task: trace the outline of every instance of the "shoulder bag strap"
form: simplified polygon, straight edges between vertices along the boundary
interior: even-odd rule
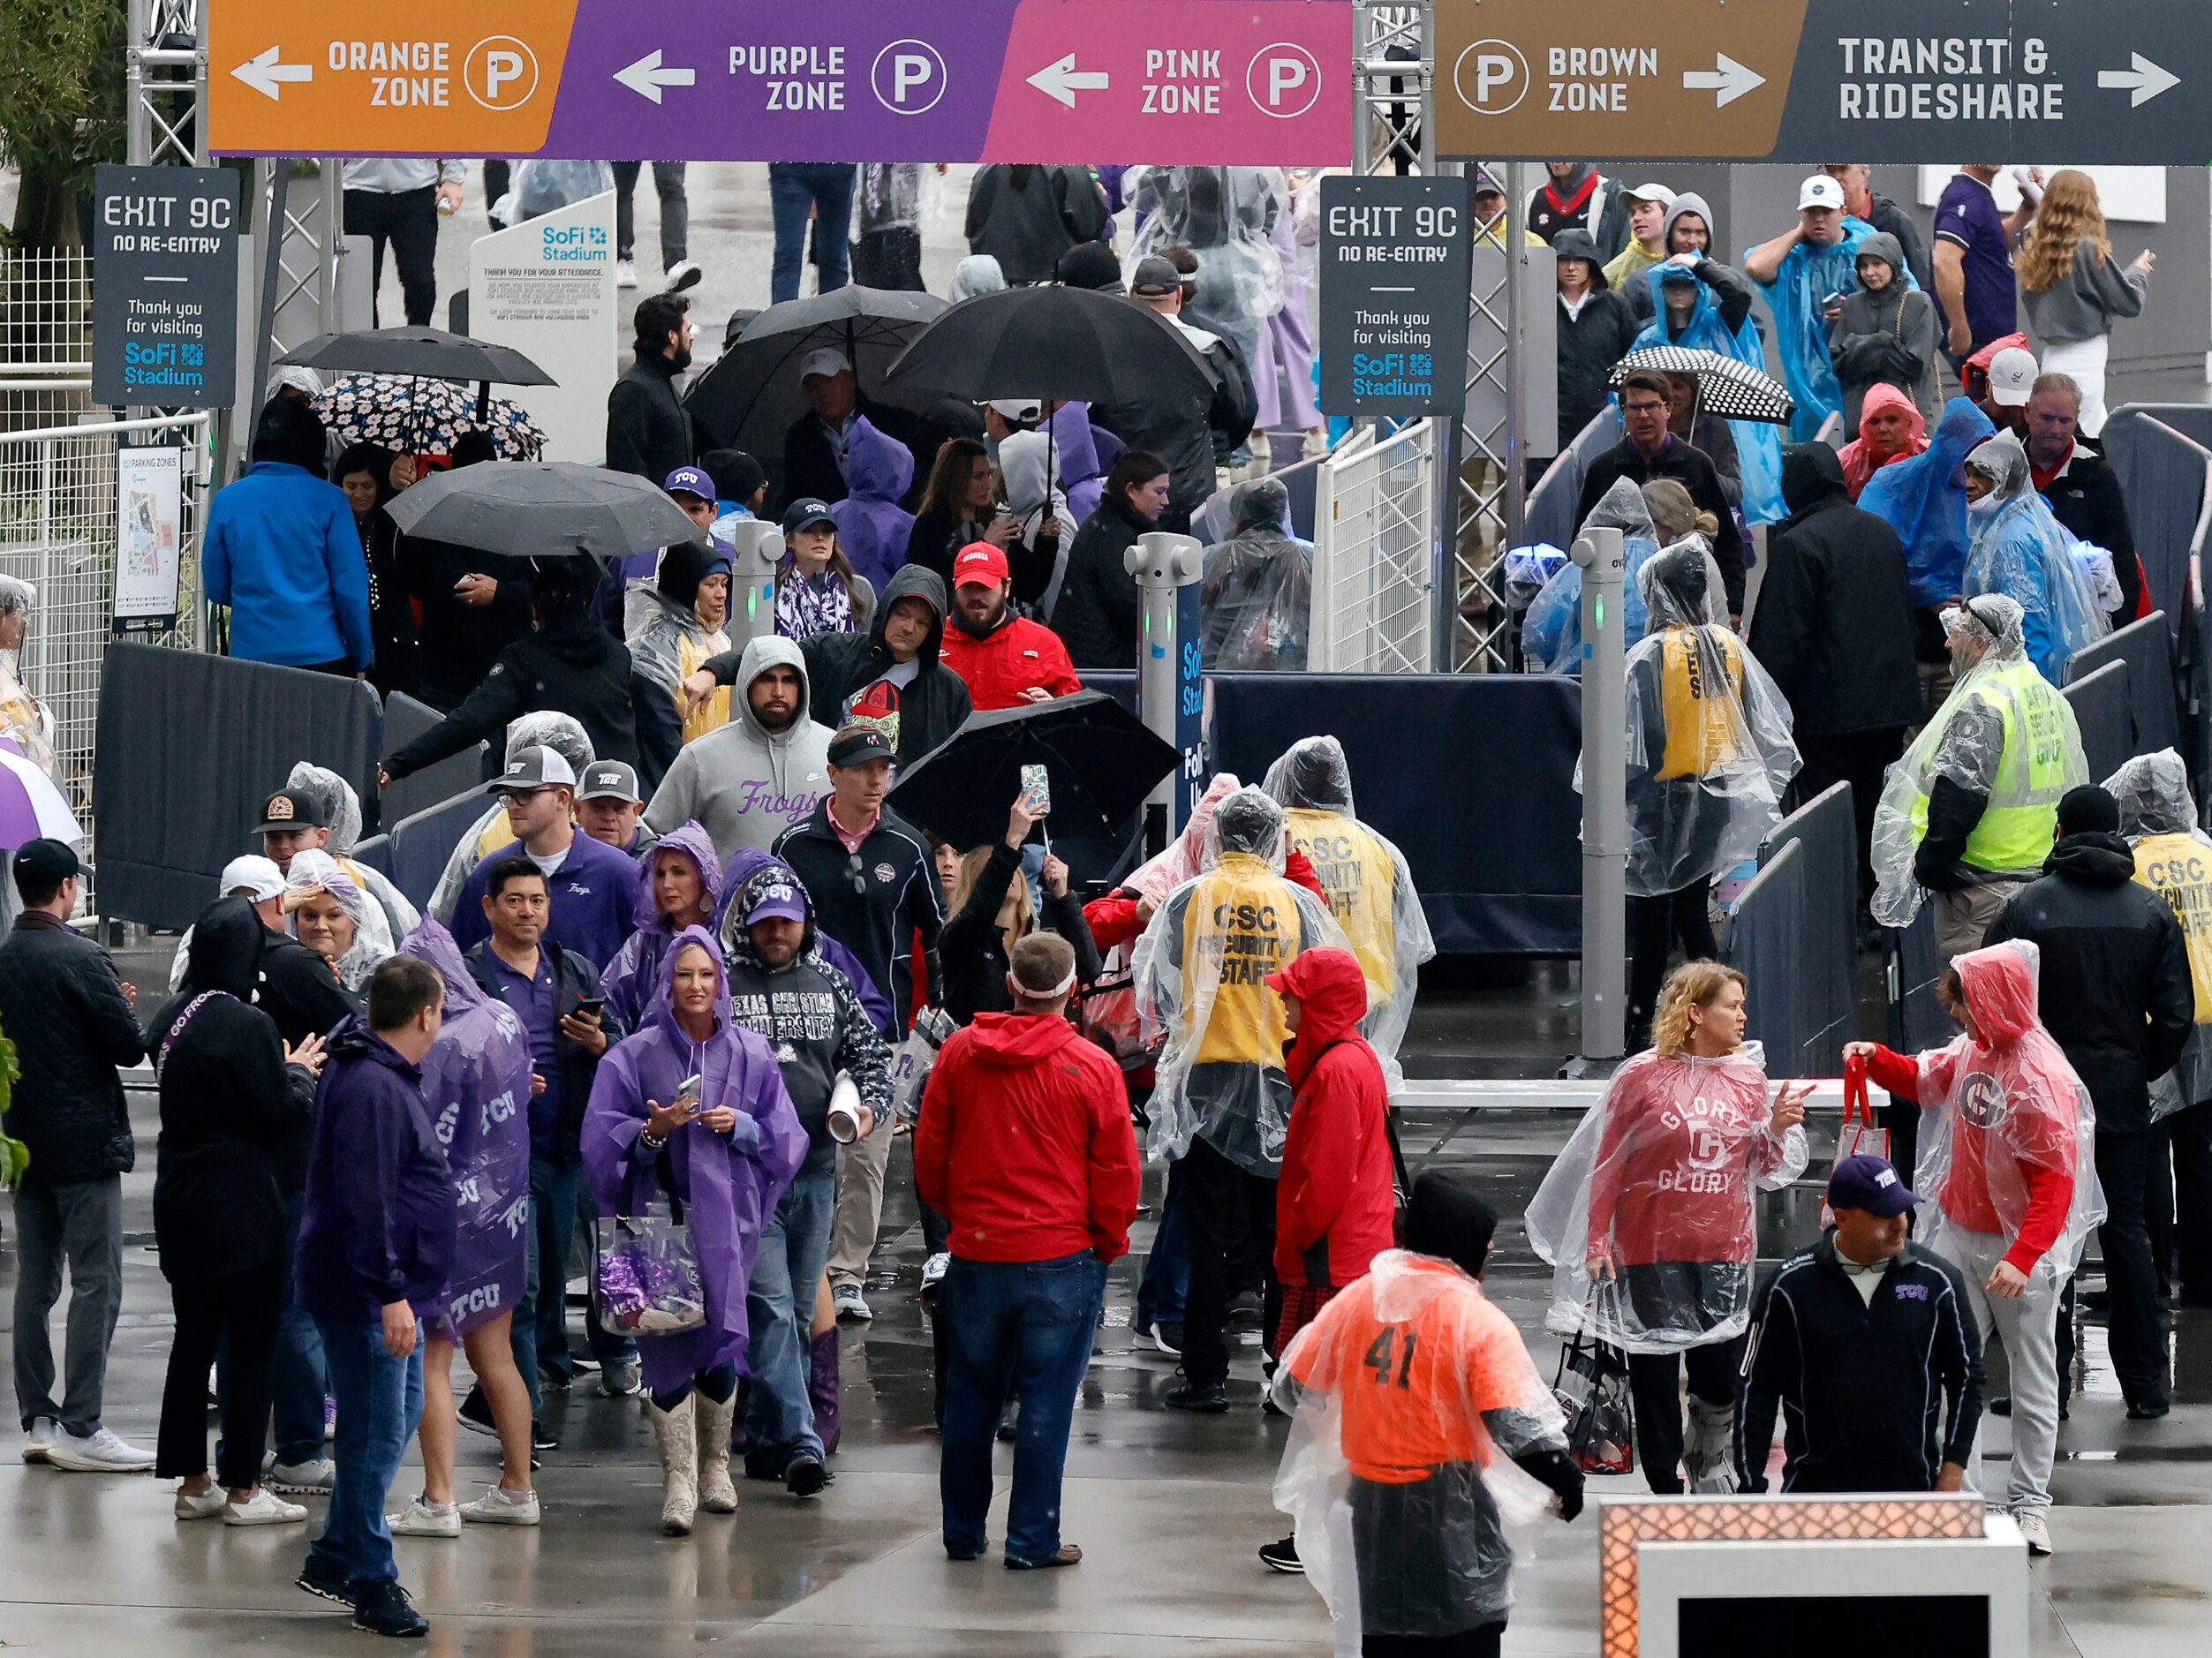
[[[155,1057],[154,1066],[158,1081],[175,1044],[194,1015],[210,1000],[229,993],[218,991],[208,991],[200,993],[188,1004],[174,1022],[160,1045]]]

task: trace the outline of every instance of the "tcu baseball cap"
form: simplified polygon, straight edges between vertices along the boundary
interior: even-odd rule
[[[1834,1165],[1826,1194],[1831,1210],[1854,1209],[1887,1219],[1906,1212],[1920,1201],[1885,1158],[1863,1153],[1843,1159]]]
[[[485,792],[494,794],[529,792],[540,788],[558,786],[575,788],[578,779],[567,759],[553,748],[540,746],[525,749],[509,760],[502,774],[485,786]]]
[[[978,541],[963,548],[954,561],[955,587],[974,584],[995,586],[1008,580],[1009,567],[1004,552],[990,543]]]
[[[834,527],[835,520],[827,503],[818,498],[803,498],[792,502],[783,516],[781,530],[788,538],[802,530],[819,525]]]
[[[717,489],[713,479],[704,469],[690,464],[672,471],[663,481],[664,492],[672,494],[682,493],[689,494],[705,501],[713,501],[717,499]]]
[[[793,882],[779,879],[767,886],[758,893],[744,919],[748,926],[767,919],[785,919],[804,923],[807,917],[804,898]]]

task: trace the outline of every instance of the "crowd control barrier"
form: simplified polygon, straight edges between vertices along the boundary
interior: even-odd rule
[[[374,766],[381,750],[382,716],[374,690],[364,682],[184,650],[125,642],[110,645],[104,662],[94,753],[94,788],[101,916],[171,930],[187,926],[213,897],[223,865],[243,852],[260,850],[253,830],[269,794],[283,788],[294,763],[308,758],[351,780],[365,802],[375,795]]]
[[[427,914],[428,901],[452,852],[463,834],[480,818],[491,802],[479,788],[473,788],[396,823],[389,832],[388,861],[384,870],[405,897]]]
[[[389,878],[392,877],[391,851],[391,838],[387,833],[366,838],[358,843],[351,855],[352,861]]]
[[[1521,541],[1525,545],[1548,545],[1568,550],[1580,528],[1579,506],[1581,494],[1591,463],[1619,442],[1623,432],[1618,409],[1611,404],[1592,420],[1552,462],[1527,498]]]
[[[1843,1044],[1853,1037],[1859,991],[1857,959],[1857,843],[1851,788],[1839,782],[1782,821],[1762,848],[1760,873],[1738,898],[1723,931],[1722,958],[1752,977],[1748,1035],[1764,1043],[1773,1075],[1840,1076]]]
[[[1571,678],[1503,675],[1223,675],[1212,678],[1212,765],[1256,784],[1292,742],[1314,735],[1334,735],[1346,748],[1359,818],[1393,841],[1408,861],[1439,953],[1565,957],[1581,950],[1581,800],[1572,783],[1581,742],[1581,687]]]
[[[2112,413],[2095,447],[2107,457],[2118,479],[2153,602],[2177,625],[2186,614],[2191,555],[2201,546],[2205,520],[2212,496],[2212,409],[2193,405],[2129,405]]]
[[[2131,673],[2129,663],[2110,660],[2084,677],[2071,680],[2064,693],[2074,712],[2092,781],[2101,782],[2141,749],[2135,737],[2130,690]]]
[[[1888,1045],[1900,1053],[1916,1053],[1947,1044],[1958,1030],[1936,994],[1936,984],[1948,964],[1940,953],[1935,931],[1932,898],[1922,908],[1908,929],[1890,931]]]
[[[2180,709],[2172,667],[2172,647],[2165,613],[2155,612],[2075,653],[2068,661],[2065,675],[2070,685],[2114,661],[2127,664],[2131,722],[2129,754],[2153,752],[2169,747],[2181,750]]]
[[[1748,982],[1746,1036],[1764,1045],[1770,1075],[1779,1077],[1816,1074],[1799,1059],[1816,1046],[1816,1016],[1809,1014],[1799,991],[1803,954],[1799,926],[1811,901],[1810,859],[1803,844],[1790,840],[1765,857],[1756,876],[1742,889],[1724,923],[1720,943],[1720,961],[1744,973]]]
[[[365,818],[371,827],[389,826],[445,801],[472,784],[485,780],[484,759],[488,745],[481,742],[405,778],[396,779],[381,797],[381,816],[369,804],[371,796],[364,795]],[[442,723],[444,717],[430,706],[403,692],[394,692],[386,699],[384,752],[389,755]]]

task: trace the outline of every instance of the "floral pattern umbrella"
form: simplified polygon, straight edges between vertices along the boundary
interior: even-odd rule
[[[373,442],[399,453],[420,456],[449,456],[461,434],[480,427],[491,433],[502,460],[535,461],[542,456],[546,435],[525,411],[507,397],[493,397],[483,403],[478,387],[448,381],[355,373],[336,380],[314,404],[327,426],[347,442]]]

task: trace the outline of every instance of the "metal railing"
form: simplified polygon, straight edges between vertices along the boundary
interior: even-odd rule
[[[1318,468],[1315,509],[1315,546],[1308,666],[1313,672],[1424,673],[1432,667],[1432,531],[1437,501],[1435,443],[1438,423],[1422,420],[1381,440],[1365,427],[1350,435]]]
[[[69,422],[90,408],[91,337],[90,258],[82,249],[7,252],[0,254],[0,430],[48,426]]]

